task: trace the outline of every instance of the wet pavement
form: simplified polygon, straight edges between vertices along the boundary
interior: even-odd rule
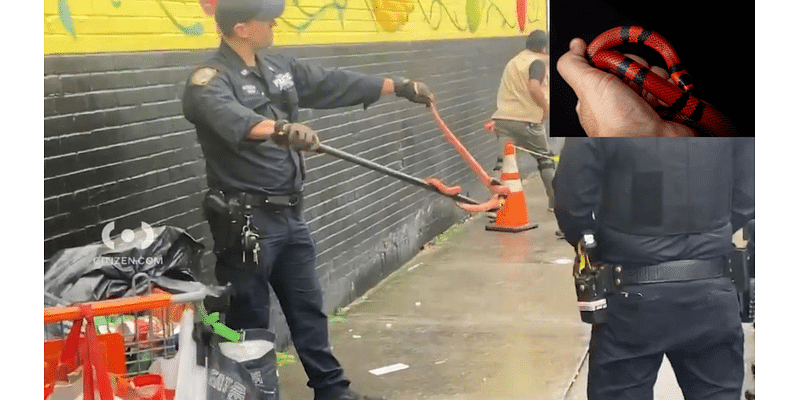
[[[537,173],[523,181],[530,221],[538,223],[538,228],[518,233],[486,232],[487,214],[477,214],[441,235],[409,262],[354,303],[330,317],[330,335],[334,353],[353,382],[352,388],[362,393],[383,395],[392,400],[433,399],[557,399],[582,400],[586,398],[585,362],[591,326],[581,322],[575,303],[575,294],[571,274],[573,251],[569,245],[555,236],[557,225],[554,215],[546,210],[546,197]],[[307,378],[298,360],[279,368],[282,400],[304,400],[313,398],[313,391],[306,386]],[[673,374],[665,362],[655,389],[656,399],[682,399]],[[377,376],[368,371],[398,364],[408,367]],[[293,348],[288,351],[296,357]]]

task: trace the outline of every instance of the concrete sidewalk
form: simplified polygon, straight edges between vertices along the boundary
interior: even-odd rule
[[[357,391],[369,394],[381,394],[392,400],[431,399],[558,399],[582,400],[586,398],[586,356],[591,326],[581,322],[575,303],[575,295],[571,272],[574,251],[565,241],[557,239],[554,233],[557,227],[554,215],[546,210],[546,196],[537,173],[523,181],[530,221],[539,223],[539,228],[519,233],[486,232],[487,216],[479,214],[445,232],[403,267],[348,307],[330,318],[330,334],[334,355],[339,359]],[[314,392],[306,386],[307,379],[299,360],[280,367],[281,400],[311,400]],[[656,387],[656,399],[681,399],[680,392],[669,366],[663,366]],[[409,368],[380,375],[371,374],[370,370],[402,363]]]

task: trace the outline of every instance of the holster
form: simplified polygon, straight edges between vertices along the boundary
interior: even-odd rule
[[[214,252],[218,256],[230,250],[239,250],[241,247],[241,241],[242,233],[245,223],[244,208],[240,196],[232,196],[228,199],[223,192],[217,189],[210,189],[206,194],[203,203],[203,207],[205,215],[210,227],[214,242]]]
[[[621,277],[622,268],[618,265],[595,262],[591,267],[579,270],[577,258],[573,269],[573,275],[577,297],[578,306],[581,316],[583,322],[591,324],[600,324],[605,322],[607,317],[607,296],[620,290],[622,283]]]
[[[738,292],[741,319],[743,323],[749,323],[754,321],[755,307],[754,284],[754,275],[750,264],[751,255],[746,249],[734,247],[729,256],[727,274],[729,274]]]

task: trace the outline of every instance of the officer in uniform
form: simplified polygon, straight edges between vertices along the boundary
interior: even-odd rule
[[[730,278],[723,275],[732,246],[732,234],[754,218],[754,141],[750,138],[573,138],[563,149],[554,182],[556,199],[555,214],[568,242],[576,247],[584,231],[594,232],[596,240],[596,261],[622,266],[623,288],[607,297],[607,322],[593,325],[590,344],[588,387],[588,399],[652,399],[655,380],[664,355],[668,357],[686,399],[740,399],[743,378],[743,334],[736,291]]]
[[[502,75],[497,97],[497,111],[491,116],[494,123],[494,130],[499,139],[509,137],[516,145],[528,150],[536,160],[548,199],[548,209],[553,210],[553,197],[552,180],[555,172],[554,155],[549,149],[545,124],[549,111],[549,55],[548,49],[549,41],[548,34],[541,30],[535,30],[528,35],[525,48],[508,62]],[[503,159],[505,140],[500,140],[496,169],[499,169]]]
[[[330,349],[326,316],[323,311],[322,293],[315,271],[315,245],[302,215],[302,194],[304,175],[303,151],[316,149],[320,141],[313,130],[297,122],[299,108],[332,108],[362,104],[365,108],[389,92],[421,104],[433,102],[433,95],[424,84],[400,78],[392,79],[321,67],[284,56],[264,52],[272,43],[275,20],[284,10],[284,0],[218,0],[214,16],[223,39],[218,50],[192,73],[187,82],[183,100],[184,115],[195,127],[205,158],[209,190],[204,206],[213,237],[217,259],[215,274],[220,283],[232,283],[236,292],[226,316],[226,324],[234,329],[269,328],[269,285],[274,289],[288,323],[295,348],[309,378],[308,385],[314,389],[316,400],[343,400],[370,399],[349,389],[350,382]]]

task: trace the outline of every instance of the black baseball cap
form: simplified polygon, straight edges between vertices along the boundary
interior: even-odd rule
[[[218,0],[216,4],[215,13],[215,18],[218,24],[221,28],[227,26],[231,27],[238,23],[246,22],[255,19],[277,19],[284,11],[285,7],[284,0]]]

